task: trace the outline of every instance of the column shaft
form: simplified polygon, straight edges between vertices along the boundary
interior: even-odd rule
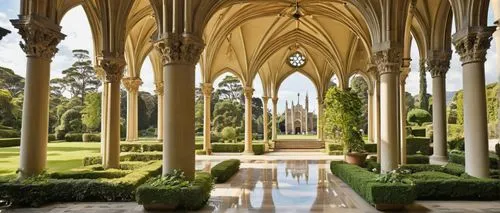
[[[166,103],[164,113],[164,125],[163,129],[164,133],[163,164],[163,174],[166,174],[175,169],[181,169],[188,178],[194,178],[195,153],[194,113],[194,108],[195,88],[194,84],[195,80],[195,65],[187,64],[167,64],[164,68],[164,103]]]
[[[402,79],[400,84],[399,97],[400,103],[399,107],[400,123],[399,122],[400,130],[400,145],[400,164],[406,164],[407,162],[407,143],[406,139],[407,135],[406,130],[406,101],[405,80]],[[406,76],[401,76],[401,78],[406,78]]]
[[[368,94],[368,142],[370,143],[374,143],[374,132],[373,107],[374,107],[373,100],[373,91],[369,91]]]
[[[212,89],[212,84],[208,83],[202,84],[202,88],[204,97],[204,151],[205,149],[207,155],[210,155],[212,150],[211,145],[211,98],[213,87]]]
[[[323,117],[322,119],[323,113],[323,101],[318,96],[318,110],[317,127],[317,136],[318,140],[323,141],[323,123],[322,125]]]
[[[106,159],[107,149],[107,145],[106,141],[107,135],[107,125],[108,95],[109,86],[105,78],[105,76],[103,76],[103,86],[102,84],[103,91],[101,97],[101,159]]]
[[[263,97],[263,130],[264,142],[268,151],[269,147],[269,143],[268,130],[268,102],[269,98],[267,97]]]
[[[120,99],[120,81],[113,81],[108,83],[108,93],[107,121],[107,131],[108,131],[106,140],[107,144],[106,146],[107,150],[107,154],[105,159],[103,161],[105,169],[114,168],[118,170],[120,162]]]
[[[137,112],[138,99],[137,92],[133,91],[129,91],[128,93],[127,91],[127,126],[126,137],[126,141],[131,142],[136,141],[138,138],[137,132],[138,128],[138,119],[137,121],[138,115],[137,117],[138,111]]]
[[[252,104],[253,88],[249,87],[246,87],[244,92],[245,98],[245,144],[244,153],[249,154],[253,154],[252,139]]]
[[[433,156],[431,156],[431,163],[436,164],[442,164],[446,163],[448,159],[447,155],[447,133],[446,129],[447,125],[446,118],[446,101],[445,76],[434,76],[432,80],[433,88]]]
[[[276,141],[277,139],[277,106],[278,100],[277,98],[273,98],[272,100],[273,104],[272,113],[272,141]]]
[[[381,75],[380,78],[380,106],[381,126],[380,130],[381,144],[381,171],[385,173],[393,170],[398,167],[398,143],[397,133],[399,126],[397,116],[397,100],[398,98],[395,91],[397,91],[398,83],[398,73],[394,72],[389,72]]]
[[[380,121],[380,83],[378,77],[375,81],[375,85],[373,97],[374,106],[373,107],[373,117],[374,123],[373,121],[374,128],[373,126],[374,132],[374,142],[377,143],[377,162],[380,163],[381,159],[381,155],[382,151],[381,146],[381,137],[380,130],[381,132],[380,126],[381,122]]]
[[[163,142],[163,118],[164,112],[163,114],[164,108],[164,89],[163,82],[158,82],[160,83],[156,83],[156,89],[155,91],[157,95],[157,139],[159,142]]]

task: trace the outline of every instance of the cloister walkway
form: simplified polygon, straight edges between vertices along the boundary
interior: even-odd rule
[[[217,184],[208,205],[198,212],[333,212],[349,213],[354,212],[378,212],[360,197],[345,184],[330,172],[329,165],[332,156],[322,155],[311,153],[294,153],[297,155],[288,155],[240,156],[242,160],[241,169],[229,182],[222,184]],[[130,213],[143,212],[142,207],[132,201],[127,203],[72,203],[56,204],[36,209],[17,209],[0,212],[19,213],[60,213],[64,212],[81,213]],[[419,201],[404,212],[500,212],[500,202],[444,201]],[[235,156],[220,155],[218,156],[198,156],[196,163],[196,170],[207,170],[212,166],[225,159],[235,158]]]

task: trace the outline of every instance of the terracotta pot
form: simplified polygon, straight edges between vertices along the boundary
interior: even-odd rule
[[[365,165],[364,164],[368,154],[366,153],[351,152],[346,154],[346,162],[350,164],[357,165],[361,167]]]

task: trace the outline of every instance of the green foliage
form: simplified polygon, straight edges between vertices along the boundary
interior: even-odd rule
[[[409,170],[412,172],[410,173],[415,173],[427,171],[431,171],[445,173],[450,174],[456,176],[460,176],[464,174],[465,170],[464,166],[457,164],[451,163],[449,163],[445,165],[440,165],[420,164],[409,164],[401,165],[400,169]]]
[[[120,144],[120,148],[121,152],[161,152],[163,149],[163,143],[155,142],[123,142]]]
[[[12,129],[0,129],[0,138],[13,138],[20,137],[20,132],[16,130]]]
[[[212,152],[216,153],[220,152],[222,153],[226,152],[231,153],[239,153],[244,151],[244,143],[233,143],[229,144],[219,143],[212,143]],[[260,155],[264,154],[265,149],[265,145],[261,143],[253,143],[252,145],[253,151],[256,155]]]
[[[215,131],[220,132],[225,127],[230,127],[228,126],[235,127],[242,126],[243,118],[243,110],[242,105],[237,102],[235,102],[228,100],[217,102],[214,108],[213,116],[213,127]]]
[[[407,163],[410,164],[429,164],[429,156],[425,155],[417,154],[413,155],[407,155]]]
[[[162,158],[162,153],[160,152],[146,152],[140,153],[132,152],[130,153],[121,153],[120,158],[120,162],[134,161],[149,162],[147,161],[161,160]],[[102,159],[101,156],[88,156],[90,157],[85,157],[83,160],[83,165],[86,166],[100,164],[102,163]]]
[[[155,162],[148,165],[140,167],[124,176],[120,178],[84,179],[53,179],[47,175],[23,181],[13,181],[0,184],[0,200],[5,200],[12,204],[13,207],[38,207],[45,204],[55,202],[103,202],[132,201],[137,187],[153,176],[161,174],[161,162]],[[77,177],[94,176],[92,175],[84,175],[82,173],[78,175],[73,175],[73,177]],[[94,171],[87,171],[90,173],[96,172]],[[60,176],[64,174],[57,174]]]
[[[59,127],[58,126],[58,130],[61,130],[67,133],[76,132],[81,132],[82,130],[81,114],[78,110],[74,109],[68,109],[61,117],[61,123]]]
[[[449,154],[449,160],[447,161],[458,164],[465,165],[465,155],[463,152],[457,151],[451,151]],[[489,157],[489,161],[490,169],[498,169],[497,156],[493,155],[495,154],[490,154]]]
[[[498,121],[498,94],[500,92],[498,83],[492,83],[494,84],[489,84],[485,86],[486,91],[487,111],[488,121],[492,123]],[[464,117],[463,94],[463,90],[461,90],[457,92],[453,98],[453,100],[456,104],[457,122],[457,124],[463,125],[464,123]]]
[[[86,96],[84,109],[82,111],[82,122],[84,126],[85,124],[86,129],[91,132],[95,131],[99,129],[101,124],[101,94],[97,93],[90,93]]]
[[[454,124],[449,124],[448,127],[448,132],[447,130],[448,135],[448,137],[447,135],[448,140],[454,140],[462,138],[464,138],[464,129],[462,125]]]
[[[82,141],[85,142],[101,142],[101,134],[94,134],[84,133],[82,136]]]
[[[219,183],[223,183],[230,179],[231,177],[239,171],[240,164],[240,160],[234,159],[229,159],[231,160],[226,160],[216,165],[211,169],[211,173],[212,177],[214,177],[216,182]]]
[[[432,122],[432,118],[431,114],[427,111],[422,109],[413,109],[409,111],[407,115],[407,121],[410,122],[417,123],[420,127],[423,123],[428,122]]]
[[[222,130],[221,134],[222,138],[226,141],[230,141],[235,142],[236,138],[236,130],[232,127],[224,127]]]
[[[160,177],[154,178],[137,188],[136,200],[139,204],[144,205],[147,211],[149,204],[161,204],[171,206],[176,209],[195,210],[202,208],[206,203],[210,197],[210,193],[214,186],[212,177],[207,173],[197,173],[194,181],[187,181],[183,175],[172,174],[168,174],[164,177]]]
[[[362,107],[361,112],[362,110],[361,119],[361,125],[357,127],[358,130],[363,129],[365,133],[368,132],[368,85],[365,79],[359,75],[354,77],[351,81],[351,87],[353,92],[356,93],[362,104]]]
[[[324,127],[327,137],[336,139],[334,141],[339,141],[344,144],[345,151],[352,152],[359,152],[364,150],[364,142],[360,133],[357,127],[361,126],[362,121],[360,117],[361,113],[362,104],[357,94],[349,91],[343,91],[334,87],[333,87],[328,90],[324,103],[325,109],[324,117],[322,118],[324,122]]]
[[[400,183],[405,183],[404,179],[410,172],[409,170],[399,169],[398,170],[394,170],[386,173],[384,174],[380,174],[376,179],[377,182],[384,183],[393,183],[391,184]]]
[[[20,138],[4,138],[0,139],[0,147],[9,147],[20,146]]]
[[[65,141],[68,142],[83,142],[83,134],[81,133],[69,133],[65,135]]]
[[[426,137],[426,128],[418,127],[413,127],[411,131],[411,135],[417,137]]]
[[[465,145],[464,138],[457,138],[448,141],[448,145],[449,149],[454,150],[465,151]]]
[[[406,139],[407,147],[407,154],[415,154],[420,153],[425,155],[429,155],[432,154],[432,150],[430,146],[431,141],[430,138],[424,137],[409,137]]]
[[[21,107],[19,99],[15,98],[15,96],[13,96],[9,90],[5,89],[0,89],[0,124],[11,126],[20,126],[21,114]]]
[[[378,175],[358,166],[332,161],[331,166],[332,173],[341,179],[369,203],[373,205],[378,204],[400,204],[404,205],[413,203],[416,197],[414,186],[402,183],[383,183],[375,181]]]
[[[373,143],[367,143],[369,144],[365,144],[364,148],[366,152],[371,153],[376,153],[377,151],[377,144]]]
[[[243,87],[240,81],[237,77],[231,75],[227,75],[218,85],[218,87],[215,91],[215,95],[221,99],[222,100],[238,101],[243,99]]]
[[[427,93],[427,84],[426,75],[425,60],[420,60],[419,75],[419,95],[418,93],[419,105],[420,109],[427,110],[429,109],[429,99]]]

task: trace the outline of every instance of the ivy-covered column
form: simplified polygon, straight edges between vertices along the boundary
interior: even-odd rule
[[[182,170],[188,179],[193,179],[195,174],[195,131],[194,133],[195,113],[195,66],[198,61],[204,46],[202,39],[190,34],[174,33],[163,33],[155,45],[161,53],[164,66],[163,74],[164,90],[164,125],[162,130],[164,134],[163,147],[163,176],[176,169]]]
[[[205,83],[203,84],[202,85],[202,90],[204,97],[204,144],[203,149],[205,150],[207,155],[210,155],[212,151],[211,144],[211,99],[212,97],[213,87],[211,83]]]
[[[244,153],[247,154],[254,154],[252,144],[252,123],[253,119],[252,112],[252,100],[254,89],[251,87],[245,87],[244,89],[245,105],[245,144]]]
[[[433,94],[433,102],[432,106],[433,114],[433,154],[430,158],[430,164],[444,164],[448,161],[447,138],[446,102],[446,74],[450,66],[451,52],[433,52],[429,54],[427,62],[428,64],[428,69],[432,76]]]
[[[61,27],[52,22],[42,17],[34,15],[24,16],[20,15],[18,20],[12,20],[12,24],[17,28],[24,42],[19,45],[26,54],[27,60],[23,107],[21,136],[20,153],[20,161],[19,174],[21,178],[39,175],[45,170],[47,156],[47,152],[49,115],[49,100],[50,88],[49,84],[50,78],[50,65],[54,56],[58,50],[56,47],[65,36],[60,31]]]
[[[374,57],[378,68],[378,72],[380,80],[380,128],[381,164],[381,172],[386,173],[398,168],[398,132],[399,126],[397,113],[398,111],[398,93],[401,58],[400,54],[401,50],[396,48],[376,52]]]
[[[453,42],[462,62],[463,76],[463,93],[464,122],[465,146],[465,168],[467,173],[472,176],[484,178],[489,177],[489,168],[488,135],[486,101],[484,61],[486,61],[486,53],[490,46],[491,36],[495,29],[488,27],[477,27],[473,28],[465,28],[453,35]]]

